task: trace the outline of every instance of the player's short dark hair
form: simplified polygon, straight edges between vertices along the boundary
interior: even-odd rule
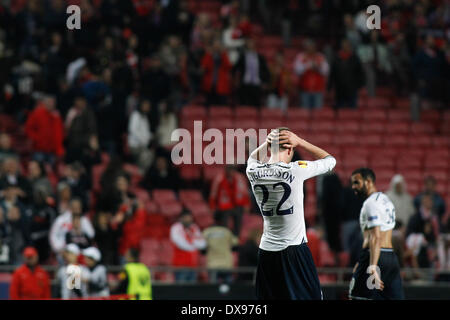
[[[275,129],[278,130],[279,134],[280,133],[283,131],[292,131],[287,127],[279,127]],[[279,145],[279,149],[284,150],[282,149],[286,149],[284,147],[280,146]],[[272,144],[270,144],[271,152],[272,150]]]
[[[369,179],[373,181],[374,184],[376,181],[376,176],[373,170],[369,168],[363,167],[357,169],[352,172],[352,176],[358,174],[360,174],[364,180],[368,180]]]
[[[128,251],[130,255],[134,261],[139,261],[140,252],[139,249],[132,247],[133,248],[129,248]]]

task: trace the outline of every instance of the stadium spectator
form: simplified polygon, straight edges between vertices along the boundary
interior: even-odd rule
[[[361,209],[364,199],[356,195],[349,185],[346,185],[342,190],[342,201],[343,205],[341,213],[341,232],[340,232],[342,244],[342,249],[350,254],[350,265],[353,266],[358,261],[363,239],[359,223],[359,218]]]
[[[214,283],[218,281],[228,283],[232,281],[232,273],[224,270],[233,268],[234,264],[232,252],[238,244],[238,239],[227,226],[220,224],[223,222],[215,220],[215,224],[203,230],[203,236],[206,242],[206,251],[207,259],[206,264],[209,269],[225,269],[218,271],[209,271],[209,280]]]
[[[49,204],[54,204],[47,189],[39,186],[33,191],[33,204],[31,208],[30,227],[30,239],[31,243],[36,249],[38,251],[40,263],[44,263],[49,259],[51,251],[49,240],[49,233],[51,226],[57,215],[55,209]]]
[[[221,43],[219,39],[214,39],[214,40],[211,46],[207,46],[205,53],[202,58],[200,63],[202,74],[202,89],[206,96],[206,105],[224,105],[228,103],[227,98],[231,93],[231,74],[232,66],[229,60],[227,52],[223,50]]]
[[[432,260],[430,257],[435,250],[438,237],[440,232],[439,227],[439,222],[438,217],[433,207],[432,196],[427,194],[422,196],[420,206],[416,213],[411,217],[408,223],[407,230],[406,246],[411,252],[409,256],[411,257],[413,267],[427,268],[432,266]]]
[[[376,96],[376,86],[381,83],[385,83],[388,74],[390,75],[392,71],[392,66],[390,60],[389,52],[385,44],[383,43],[378,31],[373,29],[363,43],[358,47],[356,51],[362,63],[365,75],[368,94],[370,96]]]
[[[241,105],[245,105],[260,106],[262,102],[261,98],[264,88],[268,84],[270,76],[265,57],[257,51],[255,40],[249,37],[246,41],[245,48],[239,58],[235,66],[235,70],[237,81],[237,86],[239,89],[239,101]]]
[[[245,44],[245,40],[243,37],[242,31],[238,28],[238,19],[235,15],[231,16],[230,15],[228,27],[223,30],[222,37],[222,41],[225,48],[228,52],[228,55],[231,65],[235,65],[239,57],[240,51]]]
[[[51,295],[50,278],[47,272],[38,265],[39,258],[38,253],[34,247],[26,247],[23,252],[24,264],[14,271],[9,289],[9,298],[13,300],[27,300],[50,299]]]
[[[310,109],[315,109],[323,107],[323,95],[326,84],[326,78],[329,72],[329,65],[324,55],[317,51],[316,44],[311,38],[304,41],[304,51],[299,53],[296,57],[294,63],[294,70],[298,78],[298,86],[301,92],[299,101],[301,106]]]
[[[423,106],[426,110],[431,107],[433,102],[434,106],[440,107],[440,103],[446,89],[445,72],[448,68],[448,63],[442,51],[436,45],[434,37],[431,35],[426,36],[422,47],[416,54],[413,59],[413,74],[417,84],[417,88],[419,95],[423,101]]]
[[[67,149],[68,157],[76,159],[76,155],[81,153],[81,151],[89,147],[89,140],[91,136],[97,134],[97,125],[95,115],[94,113],[88,105],[86,99],[82,96],[76,96],[73,107],[69,111],[65,120],[65,126],[67,133],[66,139],[67,143]]]
[[[341,43],[341,49],[336,54],[331,65],[329,81],[329,88],[335,88],[335,109],[344,108],[351,108],[353,109],[357,107],[358,91],[362,86],[364,82],[364,75],[361,62],[357,55],[354,52],[350,40],[344,39]]]
[[[140,103],[139,108],[131,113],[128,125],[128,146],[136,164],[138,165],[142,172],[146,171],[153,161],[154,156],[152,151],[149,147],[153,137],[150,127],[150,123],[148,118],[151,108],[150,100],[145,100]]]
[[[13,150],[12,146],[11,137],[6,133],[0,133],[0,164],[6,159],[12,157],[18,157],[17,153]]]
[[[85,231],[82,229],[81,224],[81,216],[77,215],[73,215],[72,218],[72,225],[70,229],[66,232],[65,237],[65,242],[66,244],[70,244],[72,243],[77,245],[80,250],[86,249],[91,246],[91,245],[93,241],[92,237]]]
[[[287,110],[288,104],[288,98],[290,90],[290,81],[291,76],[290,72],[286,66],[283,54],[277,53],[273,62],[269,64],[269,68],[271,76],[271,79],[269,89],[269,93],[267,97],[267,101],[266,106],[270,108],[278,108],[284,112]]]
[[[156,130],[156,135],[157,145],[158,145],[164,148],[169,148],[174,145],[175,141],[172,141],[172,134],[178,127],[178,120],[174,111],[172,107],[168,105],[166,101],[161,101],[159,105],[159,115],[160,115],[158,128]]]
[[[19,163],[17,158],[11,158],[11,157],[4,160],[2,164],[2,174],[0,180],[0,191],[7,186],[13,190],[15,197],[16,195],[21,202],[27,203],[31,194],[31,188],[30,184],[26,178],[20,172]]]
[[[392,67],[392,74],[395,87],[396,91],[399,95],[406,96],[409,91],[410,93],[411,85],[411,68],[412,58],[409,52],[408,44],[407,44],[404,33],[398,33],[392,41],[388,45],[388,49]]]
[[[92,175],[92,167],[97,164],[100,164],[102,160],[101,155],[100,146],[98,138],[96,135],[90,135],[88,145],[83,148],[79,153],[75,154],[67,154],[65,161],[67,163],[80,163],[84,169],[86,178],[91,177]]]
[[[343,16],[344,27],[345,33],[345,39],[349,41],[353,49],[354,48],[358,48],[362,40],[361,38],[361,34],[359,30],[357,30],[354,20],[353,16],[349,13],[348,13]]]
[[[57,186],[56,208],[58,214],[62,214],[66,212],[70,207],[70,203],[72,196],[71,189],[69,184],[65,182],[59,182]]]
[[[87,297],[87,268],[80,265],[78,260],[80,253],[80,249],[74,244],[69,244],[66,246],[64,246],[62,253],[63,254],[64,264],[57,270],[56,277],[58,283],[59,289],[59,297],[63,299],[80,298]],[[78,273],[75,268],[79,267],[80,272]],[[72,281],[69,287],[69,276]]]
[[[336,259],[339,258],[337,254],[342,250],[341,246],[339,222],[343,206],[342,189],[342,183],[337,174],[331,173],[323,176],[322,181],[322,192],[320,201],[321,205],[321,212],[324,222],[326,240]]]
[[[149,168],[141,182],[141,186],[148,190],[159,189],[172,189],[177,190],[179,187],[172,182],[180,180],[177,170],[173,167],[169,161],[168,157],[163,154],[160,154],[156,156],[155,162],[153,166]]]
[[[9,263],[12,264],[17,265],[21,263],[21,253],[23,249],[29,242],[29,215],[28,217],[29,212],[24,205],[19,199],[17,195],[17,189],[14,185],[8,184],[3,188],[3,196],[0,200],[0,206],[5,214],[4,222],[6,230],[7,240],[6,242],[9,249]]]
[[[113,292],[116,294],[123,294],[134,295],[131,299],[144,300],[152,300],[152,287],[150,271],[148,269],[144,264],[139,262],[139,250],[131,248],[127,250],[125,257],[126,261],[124,269],[119,275],[119,283]]]
[[[31,187],[32,192],[34,193],[38,190],[44,191],[46,195],[51,196],[53,193],[53,188],[47,176],[45,168],[43,164],[35,160],[28,161],[28,180]]]
[[[102,260],[105,265],[119,265],[118,245],[121,234],[121,228],[122,224],[118,223],[113,217],[110,212],[101,211],[96,214],[95,219],[94,225],[95,229],[95,243],[99,249],[102,253]]]
[[[396,220],[401,221],[403,225],[407,224],[411,216],[415,213],[415,209],[413,204],[413,200],[411,196],[407,191],[407,188],[405,180],[403,176],[397,173],[391,180],[390,187],[386,194],[390,199],[393,203],[395,208]]]
[[[179,220],[172,225],[170,231],[170,239],[174,249],[172,265],[178,267],[198,267],[199,263],[199,250],[206,248],[206,242],[198,226],[194,222],[191,212],[185,211],[180,214]],[[175,278],[177,282],[194,282],[196,279],[196,271],[183,270],[175,272]]]
[[[56,102],[54,97],[50,96],[46,96],[41,102],[37,104],[34,110],[30,112],[25,124],[25,131],[28,137],[33,143],[34,158],[39,161],[44,161],[53,165],[56,156],[59,157],[63,156],[65,151],[63,146],[64,132],[63,122],[58,111],[55,107]]]
[[[256,269],[258,258],[258,253],[261,235],[261,230],[255,228],[250,230],[247,240],[243,244],[239,246],[238,267],[255,267]],[[238,278],[241,280],[253,281],[253,274],[249,273],[241,273]]]
[[[81,216],[80,226],[81,224],[81,230],[87,234],[91,238],[95,237],[95,232],[93,227],[89,219],[83,215],[82,207],[82,203],[80,199],[75,198],[70,201],[70,208],[65,212],[59,215],[55,220],[50,230],[49,239],[52,250],[57,254],[61,254],[63,250],[66,246],[66,233],[71,230],[74,216]]]
[[[86,277],[87,287],[87,293],[89,297],[105,297],[109,296],[109,291],[107,275],[107,271],[105,267],[101,262],[101,252],[95,247],[90,247],[83,250],[82,254],[87,267]]]
[[[85,174],[85,170],[83,166],[79,162],[75,162],[65,166],[63,174],[59,182],[63,182],[69,185],[71,190],[71,194],[73,197],[77,197],[81,199],[84,209],[88,208],[88,196],[87,192],[90,186],[90,183]]]
[[[432,176],[427,176],[424,180],[424,188],[422,192],[417,195],[414,199],[414,206],[418,211],[422,202],[422,198],[427,195],[431,196],[432,202],[433,210],[438,216],[441,222],[446,212],[446,206],[445,202],[441,196],[435,191],[436,185],[436,179]]]
[[[242,173],[238,172],[234,165],[227,165],[224,173],[216,176],[212,183],[209,198],[210,209],[213,210],[217,221],[221,221],[221,225],[228,226],[230,215],[233,220],[233,232],[238,238],[240,234],[243,214],[249,211],[250,205],[250,198],[247,179]]]

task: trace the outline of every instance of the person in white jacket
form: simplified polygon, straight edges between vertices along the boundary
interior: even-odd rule
[[[66,246],[66,242],[65,240],[66,234],[72,227],[72,219],[74,215],[82,216],[82,204],[80,199],[76,198],[71,200],[69,209],[57,217],[52,225],[49,235],[49,239],[52,250],[57,254],[57,258],[61,263],[62,259],[61,254]],[[83,216],[81,218],[81,231],[91,238],[94,238],[95,233],[94,229],[90,221],[87,217]]]
[[[149,166],[150,166],[153,160],[153,154],[148,147],[152,139],[152,134],[149,121],[149,113],[151,108],[151,104],[147,99],[141,102],[138,110],[133,111],[130,116],[128,126],[128,147],[137,164],[144,173]]]

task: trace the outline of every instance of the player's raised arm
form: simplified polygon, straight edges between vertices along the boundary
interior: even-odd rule
[[[279,135],[279,142],[283,147],[288,148],[292,147],[293,148],[300,147],[309,152],[312,156],[319,160],[313,161],[300,161],[299,165],[302,169],[302,173],[305,179],[306,179],[331,171],[335,167],[336,163],[336,159],[324,150],[318,147],[299,137],[294,133],[290,131],[282,131]]]
[[[279,133],[275,133],[275,131],[272,131],[267,137],[265,141],[252,152],[249,157],[248,162],[254,161],[258,161],[258,158],[261,163],[266,163],[269,159],[267,155],[268,153],[268,147],[271,140]]]

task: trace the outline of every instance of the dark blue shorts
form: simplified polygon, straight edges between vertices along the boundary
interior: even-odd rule
[[[361,251],[358,266],[354,273],[350,284],[349,293],[349,298],[353,299],[388,300],[404,300],[404,295],[400,273],[399,263],[396,255],[392,249],[381,248],[378,266],[380,269],[381,279],[385,285],[383,291],[373,287],[374,281],[369,281],[373,286],[369,289],[368,282],[369,275],[367,272],[370,262],[370,252],[368,248],[366,248]]]
[[[281,251],[268,251],[259,249],[258,262],[256,278],[256,297],[260,300],[322,300],[322,293],[317,273],[310,250],[306,243],[298,245],[290,246]]]

